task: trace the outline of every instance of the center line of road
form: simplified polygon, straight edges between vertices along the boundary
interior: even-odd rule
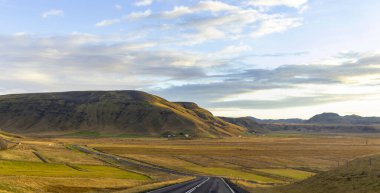
[[[187,193],[191,193],[195,190],[200,187],[210,179],[211,178],[207,177],[208,178],[196,186],[186,192]]]
[[[231,193],[235,193],[235,191],[230,187],[228,183],[226,183],[226,182],[222,177],[221,179],[229,189],[230,189]]]

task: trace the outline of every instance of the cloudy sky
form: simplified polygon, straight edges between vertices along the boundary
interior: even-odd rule
[[[0,94],[82,90],[124,90],[137,89],[159,95],[171,101],[194,101],[218,115],[229,116],[255,116],[261,118],[289,118],[294,117],[307,118],[315,114],[325,112],[380,116],[380,23],[380,1],[376,0],[235,0],[80,0],[74,1],[58,0],[0,0]]]

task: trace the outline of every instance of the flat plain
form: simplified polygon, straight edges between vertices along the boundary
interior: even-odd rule
[[[140,192],[191,179],[191,177],[178,176],[162,172],[142,170],[134,167],[122,167],[94,155],[83,153],[73,148],[74,144],[105,153],[119,156],[126,160],[143,165],[180,171],[188,174],[225,177],[252,191],[256,188],[286,185],[306,179],[324,171],[332,170],[355,158],[380,153],[380,136],[337,135],[273,134],[265,136],[258,136],[218,139],[199,139],[187,140],[156,138],[119,138],[112,137],[102,138],[86,137],[34,138],[30,137],[18,138],[7,136],[2,136],[13,142],[7,150],[0,151],[0,191],[5,192],[33,192],[37,190],[44,192]]]

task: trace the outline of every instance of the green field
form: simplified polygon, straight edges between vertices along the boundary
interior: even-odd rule
[[[171,140],[160,138],[148,138],[98,137],[96,132],[79,132],[77,137],[45,138],[34,138],[30,137],[18,138],[10,136],[6,139],[14,141],[8,150],[0,151],[0,192],[55,192],[52,190],[60,190],[57,192],[105,192],[122,191],[135,193],[189,179],[165,173],[128,166],[119,165],[111,160],[105,160],[98,156],[81,152],[72,147],[76,144],[87,148],[122,157],[132,162],[150,166],[168,168],[197,175],[225,177],[256,193],[280,193],[289,193],[283,189],[261,188],[271,186],[280,186],[290,184],[300,184],[304,178],[308,181],[315,178],[319,173],[333,169],[354,158],[380,152],[380,139],[374,137],[366,139],[360,136],[301,136],[266,136],[220,139]],[[36,152],[48,162],[44,163],[35,154]],[[295,186],[285,186],[295,191]],[[303,190],[307,190],[307,186],[303,184]],[[326,179],[322,177],[321,182]]]
[[[380,192],[380,155],[373,155],[375,156],[363,157],[347,162],[339,167],[332,170],[324,172],[300,182],[283,186],[268,188],[251,188],[250,191],[257,193],[304,193],[308,192],[313,193],[376,193]]]
[[[271,174],[279,176],[281,176],[298,180],[302,180],[310,177],[314,175],[314,173],[299,170],[289,169],[254,169],[254,171],[256,171]]]
[[[144,180],[148,180],[149,178],[143,175],[118,169],[113,167],[96,165],[75,165],[75,169],[66,165],[62,164],[49,163],[49,164],[37,162],[17,161],[10,161],[0,160],[0,175],[5,176],[32,176],[55,177],[69,177],[92,178],[114,178],[121,179]]]

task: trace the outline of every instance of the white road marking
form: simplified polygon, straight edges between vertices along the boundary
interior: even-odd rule
[[[208,177],[206,177],[208,178],[196,186],[186,192],[187,193],[191,193],[196,190],[196,189],[200,187],[209,180],[211,179]]]
[[[229,189],[230,189],[231,193],[235,193],[235,191],[227,184],[229,183],[225,183],[227,182],[222,178],[221,179]]]
[[[157,191],[161,191],[165,189],[168,189],[175,185],[174,183],[174,185],[170,185],[162,188],[147,192],[148,193],[152,193]],[[185,183],[189,183],[192,181],[188,181],[186,182],[182,182]]]

